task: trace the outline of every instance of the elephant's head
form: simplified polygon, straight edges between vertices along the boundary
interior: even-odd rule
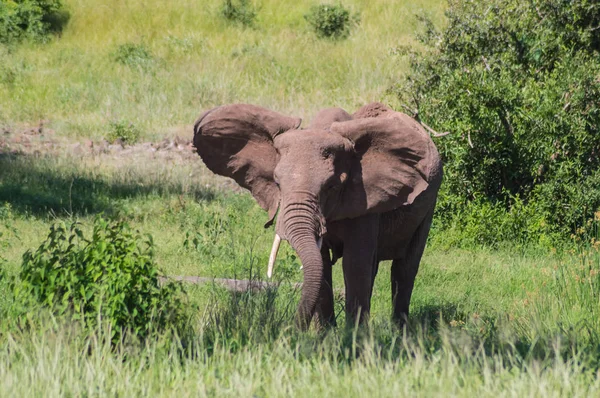
[[[323,272],[323,262],[320,251],[321,238],[327,232],[327,222],[355,217],[374,212],[381,213],[410,203],[428,187],[427,178],[431,164],[432,142],[419,124],[405,115],[394,112],[378,103],[361,108],[354,118],[338,107],[320,112],[308,129],[300,129],[301,119],[286,116],[254,105],[236,104],[222,106],[204,113],[195,123],[194,145],[208,168],[218,174],[233,178],[238,184],[250,191],[260,206],[268,212],[269,218],[266,226],[271,225],[277,215],[276,236],[269,267],[270,275],[280,238],[287,240],[296,251],[303,265],[304,281],[298,312],[298,321],[302,327],[308,326],[314,312],[319,293]]]

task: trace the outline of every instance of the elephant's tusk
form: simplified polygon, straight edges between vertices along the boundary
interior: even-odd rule
[[[275,236],[272,248],[269,259],[267,274],[268,278],[272,277],[274,265],[280,245],[281,241],[281,237],[277,234],[275,234]]]

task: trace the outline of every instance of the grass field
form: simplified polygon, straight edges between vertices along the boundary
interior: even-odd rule
[[[597,245],[555,253],[536,248],[462,249],[447,246],[448,239],[434,228],[416,283],[408,328],[400,331],[390,324],[389,263],[381,264],[375,287],[370,327],[301,333],[292,324],[299,293],[291,284],[302,280],[298,261],[288,245],[283,245],[274,275],[281,288],[261,293],[233,294],[211,284],[187,287],[191,317],[188,336],[165,334],[141,343],[130,336],[115,347],[106,342],[103,327],[91,334],[46,312],[35,313],[18,327],[11,316],[12,295],[5,279],[0,283],[0,349],[0,396],[310,396],[598,396],[600,392],[600,256]],[[324,106],[340,105],[350,110],[372,100],[394,100],[385,92],[405,68],[393,48],[413,42],[414,14],[423,8],[442,24],[442,2],[345,1],[361,14],[361,24],[345,42],[318,41],[302,17],[313,2],[262,0],[255,29],[232,26],[218,17],[219,2],[99,1],[68,0],[73,19],[61,38],[46,44],[27,44],[0,52],[0,122],[12,136],[44,119],[58,138],[70,141],[97,140],[107,134],[113,121],[132,122],[142,130],[144,140],[191,134],[189,126],[200,110],[226,102],[248,101],[307,118]],[[36,248],[44,240],[52,223],[78,221],[88,233],[97,214],[125,220],[134,228],[154,237],[157,265],[167,274],[264,280],[273,231],[262,227],[268,216],[230,180],[213,176],[189,150],[155,151],[142,145],[118,151],[75,151],[81,148],[64,143],[52,152],[0,150],[0,265],[9,277],[19,271],[24,250]],[[119,44],[143,44],[151,55],[132,66],[114,61]],[[334,265],[334,288],[344,288],[340,264]],[[338,324],[344,325],[343,298],[337,294]]]
[[[398,2],[390,1],[349,1],[345,3],[361,16],[361,23],[348,40],[337,42],[316,39],[303,17],[314,3],[309,1],[262,1],[254,29],[235,26],[219,17],[220,1],[182,1],[174,2],[129,0],[125,2],[117,0],[90,1],[66,0],[73,16],[63,36],[47,45],[25,45],[13,50],[0,52],[0,123],[10,127],[47,119],[55,130],[70,137],[99,138],[105,135],[111,121],[120,120],[135,123],[150,139],[175,133],[192,123],[201,110],[231,102],[250,102],[307,118],[323,107],[342,106],[352,110],[371,101],[382,99],[405,67],[393,50],[399,46],[412,43],[416,24],[415,13],[426,11],[440,21],[442,13],[440,0]],[[143,45],[149,53],[124,65],[114,60],[118,47],[125,44]]]

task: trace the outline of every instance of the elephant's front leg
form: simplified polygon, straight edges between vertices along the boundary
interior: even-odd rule
[[[379,215],[374,214],[344,221],[344,237],[343,268],[345,284],[346,304],[347,323],[353,326],[357,319],[361,323],[369,319],[373,275],[377,257],[377,246],[379,226]]]
[[[321,251],[323,262],[323,280],[322,282],[316,309],[317,322],[319,326],[327,327],[328,326],[336,326],[334,300],[332,282],[332,263],[328,247],[324,245]]]

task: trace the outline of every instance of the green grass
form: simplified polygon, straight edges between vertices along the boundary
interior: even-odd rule
[[[380,396],[436,395],[487,396],[588,396],[600,393],[598,378],[600,343],[599,277],[600,257],[593,248],[572,255],[544,253],[535,249],[515,251],[463,250],[432,246],[426,251],[416,283],[409,328],[403,332],[390,325],[389,263],[382,263],[374,291],[371,328],[355,331],[340,327],[324,335],[314,331],[299,333],[292,324],[298,293],[287,283],[302,280],[294,254],[285,244],[276,268],[276,277],[284,282],[280,289],[260,294],[232,294],[210,284],[189,287],[190,311],[194,311],[190,334],[179,338],[168,334],[141,344],[131,337],[113,349],[105,342],[103,329],[89,336],[70,323],[46,314],[32,315],[28,327],[16,328],[10,318],[0,323],[0,396],[116,395],[267,396],[375,395]],[[265,279],[266,264],[273,231],[262,228],[266,216],[249,195],[232,192],[228,180],[212,176],[195,158],[166,160],[102,155],[91,159],[61,155],[28,157],[24,155],[0,157],[0,233],[7,274],[18,272],[22,252],[41,244],[52,221],[76,219],[89,229],[96,213],[128,220],[133,227],[154,237],[158,265],[169,275],[191,275]],[[11,296],[7,286],[0,284],[0,313],[10,314]],[[344,287],[340,264],[334,267],[334,288]],[[337,298],[338,321],[343,324],[343,299]]]
[[[396,81],[406,66],[392,50],[398,46],[412,43],[416,25],[415,14],[427,10],[441,21],[441,0],[397,2],[389,0],[374,2],[353,0],[344,4],[361,14],[361,23],[348,40],[333,42],[316,38],[303,16],[309,11],[312,1],[261,1],[255,28],[246,28],[230,23],[220,16],[221,1],[165,1],[115,0],[95,1],[65,0],[73,17],[61,37],[47,44],[27,44],[14,48],[0,48],[0,123],[18,130],[21,125],[47,120],[58,133],[73,138],[104,137],[114,122],[129,122],[140,128],[147,139],[175,133],[191,135],[189,127],[202,110],[229,102],[250,102],[308,119],[323,107],[340,106],[353,110],[373,100],[395,100],[385,92]],[[128,58],[131,62],[118,61],[129,44],[148,52],[147,56]]]
[[[444,343],[435,354],[429,354],[417,345],[395,360],[388,360],[368,342],[359,358],[351,361],[329,355],[330,347],[323,347],[318,353],[304,359],[284,338],[268,349],[262,347],[242,350],[232,355],[226,350],[193,358],[179,356],[160,347],[160,343],[154,343],[141,349],[123,349],[116,352],[92,339],[77,344],[70,333],[57,334],[50,332],[16,337],[7,342],[0,351],[0,372],[3,396],[101,396],[108,395],[131,396],[147,395],[158,396],[296,396],[305,397],[326,395],[360,397],[368,394],[376,396],[569,396],[585,397],[597,395],[600,387],[595,372],[589,370],[575,358],[570,360],[560,359],[520,364],[518,360],[486,355],[481,349],[467,355],[450,343]],[[81,355],[91,347],[91,354]]]

